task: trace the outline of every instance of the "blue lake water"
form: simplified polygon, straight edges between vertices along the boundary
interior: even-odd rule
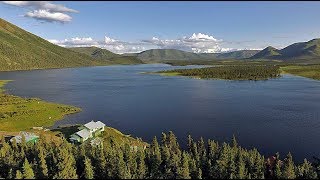
[[[181,145],[185,145],[187,135],[191,134],[196,138],[203,137],[221,141],[230,141],[233,134],[237,137],[240,145],[248,148],[257,147],[260,152],[268,156],[279,151],[283,158],[289,150],[298,161],[306,157],[311,160],[313,156],[320,156],[320,81],[289,75],[284,75],[280,78],[263,81],[236,81],[214,80],[202,80],[185,77],[169,77],[153,74],[141,74],[141,72],[147,72],[178,68],[191,68],[196,66],[177,67],[161,64],[154,64],[150,65],[141,65],[115,66],[57,69],[11,72],[0,72],[0,79],[8,79],[15,80],[6,86],[7,92],[16,95],[26,97],[38,97],[44,100],[73,105],[83,108],[82,112],[67,116],[63,121],[59,121],[54,125],[85,123],[91,120],[101,120],[108,125],[133,136],[141,137],[149,142],[154,136],[160,137],[162,132],[172,130],[178,137]]]

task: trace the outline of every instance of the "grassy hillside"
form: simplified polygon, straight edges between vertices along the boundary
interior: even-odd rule
[[[183,51],[174,49],[150,49],[152,50],[147,50],[137,54],[137,57],[143,61],[154,61],[173,60],[189,60],[200,59],[200,56],[194,53],[188,52]]]
[[[275,59],[280,56],[280,54],[279,50],[271,46],[268,46],[268,47],[255,54],[255,55],[250,58],[252,59]]]
[[[127,56],[116,54],[110,51],[96,47],[74,47],[69,49],[81,53],[83,53],[90,56],[97,61],[108,64],[141,64],[143,63],[142,60],[138,59],[137,57],[131,56]]]
[[[242,59],[249,58],[253,56],[257,53],[261,51],[259,50],[238,50],[240,51],[236,51],[225,53],[221,53],[217,54],[217,59]]]
[[[307,42],[303,42],[295,43],[284,48],[280,50],[278,50],[270,46],[261,51],[255,55],[250,58],[253,59],[275,59],[300,63],[298,62],[311,63],[319,63],[320,61],[320,39],[314,39]]]
[[[104,64],[96,61],[87,55],[78,53],[62,47],[53,44],[16,26],[0,18],[0,71],[15,70],[24,70],[35,69],[52,68],[75,67],[88,66],[99,65]]]
[[[305,57],[303,58],[310,57],[319,57],[320,59],[320,39],[314,39],[307,42],[295,43],[281,50],[281,55],[282,53],[283,58],[300,58]]]

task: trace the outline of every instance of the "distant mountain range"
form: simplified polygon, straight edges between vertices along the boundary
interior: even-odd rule
[[[259,52],[259,50],[243,50],[224,53],[196,53],[188,52],[180,50],[172,49],[150,49],[152,50],[148,50],[138,53],[125,54],[128,56],[134,56],[141,60],[145,62],[154,61],[160,61],[181,60],[208,60],[227,59],[242,59],[249,58],[255,54]]]
[[[288,61],[293,60],[312,60],[316,59],[320,63],[320,39],[315,39],[305,42],[295,43],[284,48],[279,50],[271,46],[269,46],[262,50],[242,50],[224,53],[195,53],[172,49],[157,49],[147,50],[139,53],[133,54],[128,54],[126,55],[134,56],[140,59],[145,62],[152,61],[159,61],[182,60],[214,60],[237,59],[245,59],[256,60],[260,59]]]
[[[202,60],[224,60],[228,59],[233,60],[235,59],[240,60],[244,59],[249,60],[259,60],[263,59],[272,60],[280,60],[290,62],[295,62],[302,59],[309,62],[320,63],[320,39],[315,39],[305,42],[295,43],[287,47],[280,50],[270,46],[260,51],[256,50],[245,50],[223,53],[195,53],[172,49],[153,49],[144,51],[139,53],[123,54],[122,55],[113,53],[105,49],[94,47],[86,47],[66,48],[55,45],[6,21],[0,18],[0,71],[13,70],[23,70],[36,69],[53,68],[76,67],[101,65],[120,64],[135,64],[159,62],[164,62],[180,60],[189,61]]]
[[[83,53],[90,56],[94,59],[99,61],[100,62],[104,62],[107,64],[142,64],[143,62],[143,61],[133,56],[128,56],[116,54],[108,50],[99,48],[97,47],[71,47],[73,48],[68,48],[76,52]]]

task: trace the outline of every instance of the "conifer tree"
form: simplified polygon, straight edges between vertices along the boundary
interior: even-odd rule
[[[43,148],[41,147],[40,146],[38,154],[39,164],[38,162],[39,166],[39,173],[41,178],[48,178],[48,169],[45,157]]]
[[[188,135],[188,147],[189,153],[191,153],[193,148],[192,149],[193,145],[193,140],[191,136],[192,135]]]
[[[104,153],[103,148],[99,148],[98,151],[97,155],[96,156],[97,160],[96,173],[96,177],[100,179],[105,178],[107,174],[106,173],[107,165],[106,158]]]
[[[190,178],[189,163],[188,165],[189,160],[187,155],[184,151],[182,154],[182,156],[181,163],[179,167],[178,168],[177,175],[177,179],[190,179],[191,177]]]
[[[145,154],[143,150],[140,150],[136,153],[138,154],[137,157],[137,166],[138,164],[137,170],[137,174],[136,178],[140,179],[144,179],[146,177],[146,173],[147,169],[145,162]]]
[[[34,172],[31,166],[26,158],[25,159],[23,165],[23,177],[26,179],[34,179],[35,177]]]
[[[294,179],[296,177],[295,172],[295,167],[292,157],[291,153],[289,152],[285,160],[284,161],[284,167],[282,177],[285,179]]]
[[[23,175],[20,170],[17,170],[16,172],[15,179],[23,179]]]
[[[314,167],[313,168],[312,164],[305,159],[304,160],[303,164],[299,165],[297,169],[298,169],[298,177],[296,178],[303,179],[317,179],[317,174]]]
[[[150,153],[150,177],[153,178],[160,178],[161,176],[160,166],[161,164],[161,153],[159,145],[156,137],[154,137],[152,143],[151,142]]]
[[[274,170],[274,177],[277,179],[281,179],[282,177],[282,171],[280,157],[279,153],[276,153],[276,162],[273,172]]]
[[[70,152],[71,150],[67,143],[68,142],[63,142],[62,146],[59,147],[58,156],[57,172],[55,176],[55,178],[62,179],[77,179],[78,177],[76,170],[75,164],[76,164],[74,157],[74,155]]]
[[[116,172],[116,176],[115,178],[123,179],[127,178],[126,175],[127,177],[126,171],[128,171],[128,170],[124,161],[123,157],[123,153],[122,151],[118,151],[117,154],[117,159],[116,157],[117,161]]]
[[[236,166],[237,168],[236,173],[237,173],[236,177],[239,179],[245,179],[246,177],[246,170],[245,163],[243,159],[243,156],[241,151],[239,151],[238,154],[237,164]]]
[[[91,160],[86,156],[85,155],[84,166],[85,164],[84,175],[85,179],[93,179],[94,177],[94,169],[91,163]]]

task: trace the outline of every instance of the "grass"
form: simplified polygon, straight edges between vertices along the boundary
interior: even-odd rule
[[[148,146],[148,144],[140,139],[138,138],[134,138],[129,135],[126,135],[121,132],[118,130],[111,127],[106,126],[105,129],[105,130],[100,136],[103,138],[104,142],[109,142],[113,141],[123,145],[127,143],[128,144],[132,146],[143,147]],[[65,125],[67,126],[62,126],[52,130],[52,132],[56,133],[57,134],[61,133],[62,134],[68,139],[72,134],[77,132],[78,130],[79,132],[78,128],[82,125]]]
[[[0,131],[6,131],[13,132],[17,131],[26,130],[36,126],[41,126],[48,127],[53,125],[55,121],[61,120],[65,115],[75,113],[81,111],[81,109],[73,106],[66,105],[47,102],[41,100],[37,98],[22,98],[17,96],[6,94],[3,89],[4,85],[10,81],[0,81]]]
[[[318,80],[320,80],[320,65],[291,65],[293,66],[288,66],[282,67],[280,68],[282,72],[283,73],[287,73],[295,75],[301,76]]]
[[[140,139],[141,138],[134,138],[129,135],[126,135],[121,132],[118,130],[111,127],[105,127],[105,131],[103,132],[102,136],[105,142],[109,142],[112,140],[120,144],[127,144],[125,143],[132,145],[130,146],[134,146],[141,147],[148,146],[148,144]]]

